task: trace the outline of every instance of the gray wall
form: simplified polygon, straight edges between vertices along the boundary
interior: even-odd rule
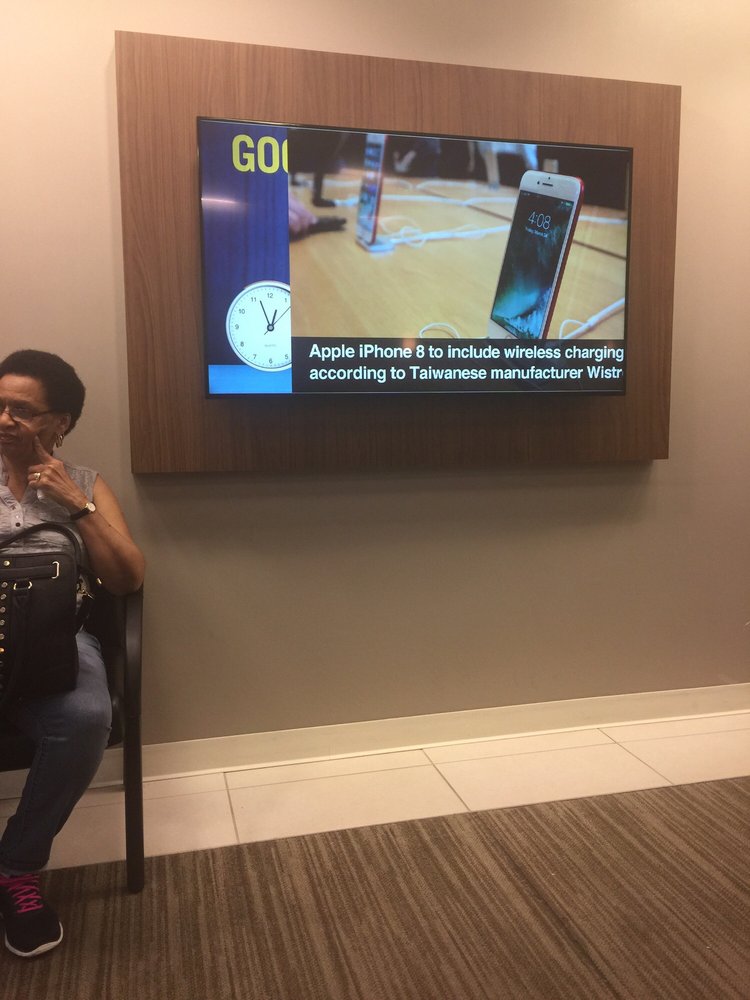
[[[64,454],[100,469],[117,492],[148,558],[145,709],[147,743],[608,694],[725,684],[749,679],[748,430],[750,203],[731,183],[732,173],[750,163],[747,101],[750,96],[750,14],[743,0],[648,3],[617,0],[563,0],[558,4],[476,0],[464,4],[281,0],[276,5],[125,0],[109,3],[40,1],[5,12],[3,36],[2,272],[2,351],[24,345],[56,350],[74,363],[89,387],[87,410]],[[486,474],[282,478],[220,477],[133,477],[129,469],[113,39],[119,29],[675,84],[684,87],[674,340],[671,459],[650,466],[508,471]]]

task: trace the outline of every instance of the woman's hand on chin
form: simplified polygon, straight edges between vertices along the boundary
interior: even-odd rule
[[[28,467],[28,483],[32,488],[43,491],[44,496],[62,505],[72,513],[85,505],[87,498],[66,472],[64,463],[47,451],[37,434],[33,440],[34,456],[35,462]]]

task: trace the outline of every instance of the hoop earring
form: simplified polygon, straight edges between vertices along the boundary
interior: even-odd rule
[[[55,447],[60,448],[62,445],[64,440],[64,436],[62,433],[58,434],[55,440]]]

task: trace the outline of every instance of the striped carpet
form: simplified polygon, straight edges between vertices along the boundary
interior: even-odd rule
[[[46,877],[46,892],[63,917],[67,938],[58,950],[32,961],[19,960],[0,948],[0,994],[4,1000],[333,1000],[705,1000],[748,1000],[750,994],[748,863],[750,777],[416,821],[149,859],[145,893],[131,897],[124,889],[123,864],[108,864],[51,872]]]

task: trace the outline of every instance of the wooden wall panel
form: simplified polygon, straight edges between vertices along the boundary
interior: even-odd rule
[[[291,472],[423,468],[478,468],[510,464],[642,461],[667,457],[680,91],[677,87],[376,58],[131,33],[116,33],[116,48],[132,460],[133,472]],[[627,392],[625,396],[511,396],[275,397],[207,400],[204,396],[196,132],[196,116],[478,136],[634,147],[629,300]]]

